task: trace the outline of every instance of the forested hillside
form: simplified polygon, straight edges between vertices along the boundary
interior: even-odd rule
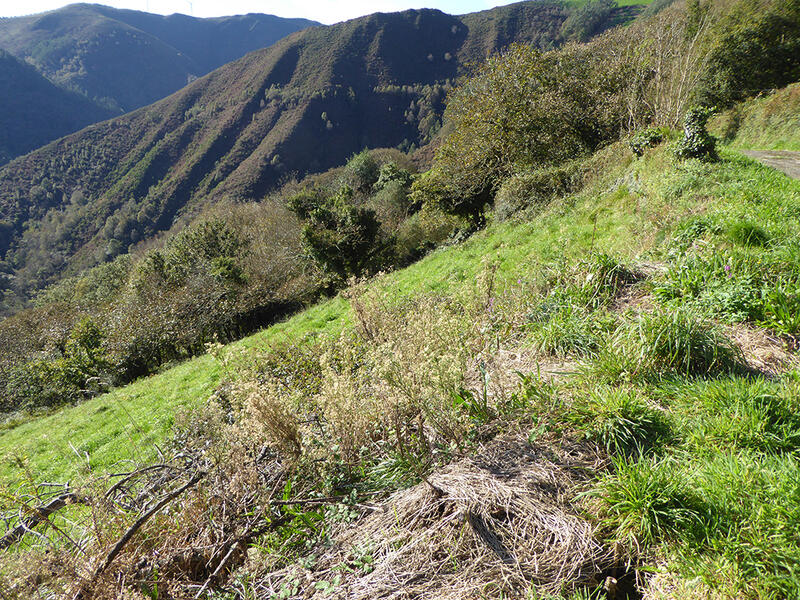
[[[59,88],[46,79],[33,68],[0,49],[0,86],[3,90],[0,100],[0,164],[4,164],[14,157],[30,152],[54,139],[75,131],[91,123],[111,117],[114,113],[95,104],[79,94]]]
[[[81,93],[94,102],[118,114],[155,102],[214,69],[251,51],[268,46],[291,33],[318,23],[303,19],[287,19],[261,14],[254,14],[208,19],[201,19],[179,14],[164,16],[91,4],[73,4],[56,10],[24,17],[0,19],[0,47],[31,64],[42,74],[58,86]]]
[[[114,258],[136,244],[172,227],[177,217],[223,199],[258,199],[282,181],[342,164],[348,156],[366,147],[400,147],[407,150],[428,143],[440,127],[445,98],[465,64],[481,60],[512,42],[528,43],[547,50],[564,40],[561,28],[571,9],[557,2],[525,2],[457,18],[434,10],[373,15],[334,26],[304,30],[215,71],[168,98],[120,118],[94,126],[19,159],[0,170],[0,225],[7,234],[0,238],[1,269],[14,275],[7,282],[6,310],[62,275]],[[603,14],[610,19],[618,9],[611,7]]]

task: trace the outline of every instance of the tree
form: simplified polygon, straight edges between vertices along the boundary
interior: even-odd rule
[[[544,53],[528,46],[514,45],[504,54],[489,59],[450,99],[445,115],[452,132],[437,152],[433,176],[415,186],[419,192],[426,191],[439,196],[442,207],[458,214],[479,215],[481,206],[490,200],[499,183],[514,172],[554,165],[590,152],[601,144],[618,136],[627,116],[627,106],[620,100],[621,94],[632,82],[632,64],[624,59],[609,58],[622,53],[604,52],[599,48],[570,45],[559,51]]]
[[[353,189],[344,184],[332,197],[321,189],[306,189],[292,197],[287,205],[303,221],[302,240],[307,253],[326,270],[341,279],[361,275],[379,269],[387,262],[391,248],[391,241],[384,236],[374,211],[355,205]]]

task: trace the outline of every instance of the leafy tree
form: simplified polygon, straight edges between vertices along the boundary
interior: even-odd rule
[[[409,171],[400,167],[394,162],[390,161],[381,165],[379,169],[378,177],[373,187],[374,191],[382,191],[390,182],[398,182],[404,187],[410,186],[412,182],[412,176]]]
[[[321,189],[304,190],[291,198],[287,206],[303,220],[302,239],[307,252],[328,271],[342,279],[363,274],[378,269],[386,262],[391,242],[383,235],[374,211],[355,205],[353,189],[345,185],[331,196]]]
[[[504,54],[489,59],[451,98],[445,114],[452,131],[436,154],[434,174],[414,187],[423,196],[438,196],[440,206],[459,214],[479,215],[481,206],[490,200],[497,185],[516,170],[537,168],[560,163],[592,151],[602,143],[618,136],[628,110],[619,95],[631,85],[633,65],[623,60],[610,60],[605,53],[593,47],[569,46],[559,51],[544,53],[528,46],[514,45]]]
[[[352,156],[347,163],[345,170],[345,184],[354,190],[361,193],[369,193],[379,177],[379,163],[370,151],[366,149]]]

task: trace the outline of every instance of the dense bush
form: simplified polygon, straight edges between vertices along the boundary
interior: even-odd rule
[[[651,148],[661,143],[664,139],[664,132],[660,129],[650,127],[637,132],[628,142],[628,144],[632,152],[637,156],[642,156],[647,148]]]
[[[6,374],[4,400],[0,407],[6,410],[18,408],[52,407],[81,400],[107,388],[111,364],[104,346],[105,334],[91,319],[84,319],[75,326],[62,347],[52,349],[49,356],[14,366]]]
[[[583,173],[578,163],[572,163],[566,165],[518,173],[503,181],[495,197],[494,206],[496,218],[503,221],[515,213],[530,207],[540,205],[553,198],[565,195],[574,191],[580,187]]]
[[[341,280],[375,271],[386,264],[391,247],[390,241],[383,235],[374,211],[355,204],[353,190],[345,184],[334,195],[328,195],[326,190],[306,190],[289,199],[288,205],[303,221],[302,238],[305,249],[323,268]]]
[[[718,158],[716,150],[716,139],[707,132],[706,123],[714,110],[706,107],[693,107],[686,114],[684,118],[684,136],[677,144],[675,148],[675,155],[682,160],[692,158],[709,161],[713,161]]]
[[[489,201],[500,181],[518,170],[554,165],[585,154],[617,136],[624,117],[620,94],[630,83],[629,65],[622,61],[605,61],[601,70],[599,49],[592,47],[569,46],[559,51],[544,53],[526,46],[514,46],[504,54],[492,58],[451,97],[445,116],[454,130],[437,152],[435,167],[437,175],[426,182],[428,195],[441,197],[440,204],[460,214],[477,214],[482,205]]]
[[[735,102],[800,80],[800,2],[796,0],[776,0],[772,1],[744,0],[737,3],[715,23],[709,34],[708,44],[710,49],[704,74],[695,91],[695,98],[699,103],[726,108]]]
[[[346,279],[416,260],[464,223],[430,208],[421,215],[409,196],[413,177],[413,162],[398,150],[386,149],[357,153],[346,165],[298,183],[290,182],[282,191],[260,203],[223,203],[196,216],[189,225],[134,255],[124,255],[49,287],[37,297],[37,307],[0,322],[0,390],[11,384],[19,391],[5,400],[2,410],[79,400],[89,392],[81,379],[95,374],[75,368],[65,350],[73,328],[87,315],[105,331],[103,350],[108,362],[103,371],[103,382],[124,383],[158,369],[166,363],[204,352],[208,342],[234,340],[317,298],[322,292],[336,290]]]

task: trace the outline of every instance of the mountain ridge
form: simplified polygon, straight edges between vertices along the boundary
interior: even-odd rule
[[[108,260],[173,225],[180,216],[221,199],[261,198],[283,180],[336,166],[365,147],[418,147],[428,142],[438,129],[446,95],[467,64],[480,61],[515,40],[548,50],[561,42],[560,29],[570,10],[559,2],[523,2],[459,17],[431,9],[375,14],[331,26],[305,29],[216,70],[157,103],[72,135],[0,169],[0,220],[13,235],[0,244],[0,257],[17,278],[13,286],[25,295],[65,274]]]
[[[255,13],[210,19],[201,19],[179,14],[164,16],[79,2],[48,12],[0,21],[0,46],[19,58],[32,64],[46,77],[58,85],[80,92],[96,102],[118,112],[126,112],[154,102],[170,94],[192,80],[250,51],[270,45],[290,33],[319,23],[303,19],[287,19]]]

